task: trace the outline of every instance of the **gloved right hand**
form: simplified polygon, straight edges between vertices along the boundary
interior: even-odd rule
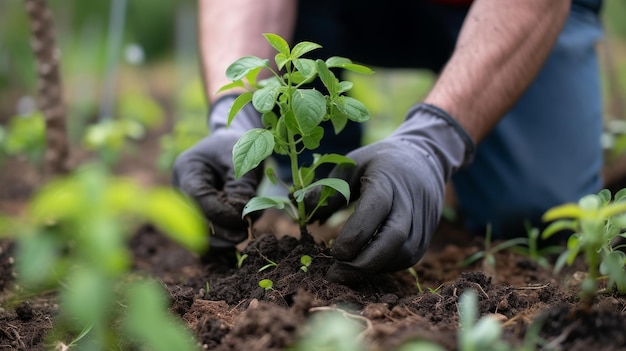
[[[211,134],[178,156],[173,166],[173,185],[188,195],[196,201],[206,217],[211,223],[213,235],[210,239],[210,248],[225,249],[232,248],[247,238],[247,222],[241,219],[243,207],[256,193],[257,187],[262,177],[262,166],[236,180],[232,159],[232,150],[239,137],[249,129],[261,127],[260,115],[251,104],[246,105],[235,117],[229,127],[226,126],[229,110],[237,95],[227,95],[219,99],[213,104],[209,116],[209,126]]]

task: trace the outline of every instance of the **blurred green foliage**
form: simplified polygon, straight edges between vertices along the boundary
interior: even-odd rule
[[[6,128],[0,128],[0,163],[4,157],[22,155],[35,165],[41,166],[43,161],[46,146],[44,118],[40,112],[36,112],[31,114],[16,116],[10,120]]]
[[[166,295],[162,288],[149,277],[138,276],[132,272],[132,255],[127,243],[139,224],[145,221],[153,224],[185,248],[201,254],[208,244],[205,220],[193,202],[169,187],[144,188],[132,180],[111,176],[108,170],[100,164],[89,164],[81,167],[69,176],[54,180],[38,192],[23,215],[18,218],[0,217],[0,237],[7,236],[16,241],[16,263],[17,281],[25,294],[36,293],[51,289],[59,290],[60,310],[53,335],[74,334],[79,349],[116,349],[122,341],[145,346],[152,350],[195,350],[193,338],[182,322],[169,314]]]

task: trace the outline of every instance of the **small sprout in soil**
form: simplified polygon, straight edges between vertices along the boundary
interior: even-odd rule
[[[324,129],[321,124],[328,121],[332,124],[335,134],[340,133],[349,120],[360,123],[370,119],[370,113],[362,102],[345,94],[353,88],[353,82],[339,80],[330,69],[340,68],[363,74],[374,73],[370,68],[356,64],[344,57],[331,57],[325,60],[304,58],[306,54],[320,48],[320,44],[304,41],[290,47],[288,42],[276,34],[267,33],[263,36],[278,53],[275,57],[275,70],[267,59],[251,56],[241,57],[226,69],[226,76],[232,83],[222,86],[219,91],[245,87],[248,91],[238,96],[234,102],[228,116],[229,125],[241,109],[250,102],[261,115],[264,128],[254,128],[243,134],[233,148],[233,164],[237,178],[256,168],[273,154],[287,155],[290,161],[292,184],[277,178],[272,167],[267,167],[265,174],[273,184],[281,184],[288,190],[289,196],[258,196],[251,199],[243,209],[242,218],[252,212],[272,208],[285,211],[300,227],[302,241],[314,240],[305,227],[316,211],[332,196],[339,192],[349,203],[350,191],[347,181],[336,178],[324,178],[316,180],[315,171],[321,164],[355,164],[350,158],[337,154],[315,154],[311,164],[304,167],[300,156],[305,149],[317,150],[324,136]],[[319,190],[316,203],[305,206],[305,199],[311,192]],[[317,79],[321,80],[327,93],[306,86]],[[272,78],[258,80],[260,70],[268,70]]]
[[[626,254],[613,246],[614,241],[626,237],[622,230],[626,227],[626,189],[619,190],[611,201],[611,192],[607,189],[603,189],[597,194],[591,194],[583,197],[576,203],[564,204],[548,210],[543,217],[544,221],[552,222],[542,233],[542,238],[547,238],[559,232],[572,232],[568,239],[565,251],[559,257],[555,265],[555,272],[560,271],[565,264],[572,265],[579,254],[583,255],[587,268],[587,274],[581,286],[580,296],[585,307],[590,308],[597,293],[597,281],[602,273],[607,280],[607,290],[611,291],[616,288],[620,294],[626,294],[626,272],[624,268],[626,261]]]
[[[460,296],[458,307],[460,324],[457,335],[459,346],[459,350],[470,351],[497,350],[508,350],[510,349],[501,338],[503,329],[499,321],[494,318],[488,316],[478,319],[478,300],[476,290],[468,289]]]
[[[276,267],[278,264],[275,262],[266,258],[264,259],[269,263],[263,266],[264,267],[259,268],[258,272],[261,272],[267,269],[272,267]]]
[[[422,293],[423,291],[421,285],[420,286],[418,275],[416,271],[413,267],[411,267],[406,270],[415,278],[416,287],[417,287],[419,292]]]
[[[263,279],[259,281],[258,285],[266,291],[273,289],[273,281],[269,279]]]
[[[302,255],[300,259],[300,261],[302,265],[300,268],[302,271],[307,272],[308,270],[308,268],[312,262],[312,260],[311,256],[307,255]]]
[[[492,230],[491,225],[487,225],[487,230],[486,230],[484,250],[481,250],[471,255],[461,262],[459,266],[465,267],[474,263],[481,259],[484,259],[483,264],[483,269],[488,272],[489,271],[494,272],[496,268],[496,264],[495,253],[514,247],[527,244],[528,240],[527,238],[515,238],[500,242],[500,243],[492,247]]]
[[[243,263],[248,256],[248,254],[242,254],[238,251],[235,252],[237,263],[237,268],[241,268],[243,264]]]
[[[542,268],[547,269],[551,267],[551,264],[548,257],[562,253],[564,249],[561,245],[553,245],[541,247],[539,245],[539,240],[541,233],[538,228],[528,226],[526,227],[527,233],[527,245],[521,245],[510,248],[515,252],[524,256],[537,264]]]

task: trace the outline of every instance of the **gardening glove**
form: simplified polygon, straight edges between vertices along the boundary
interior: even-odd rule
[[[430,242],[431,237],[439,221],[443,208],[445,184],[453,172],[471,161],[475,147],[467,132],[446,112],[435,106],[422,103],[412,108],[401,126],[393,133],[381,141],[357,149],[346,155],[356,161],[356,166],[341,165],[334,168],[329,176],[346,180],[350,184],[352,198],[356,199],[354,209],[332,246],[332,254],[336,260],[327,273],[328,280],[353,285],[370,273],[398,271],[412,266],[422,257]],[[323,221],[345,204],[345,199],[333,195],[326,207],[322,207],[316,218]]]
[[[209,114],[209,127],[212,133],[176,158],[173,169],[173,185],[194,199],[199,205],[204,214],[211,223],[213,235],[210,240],[210,249],[230,249],[247,238],[247,224],[241,217],[243,207],[256,193],[257,187],[262,177],[262,168],[259,167],[236,180],[232,159],[232,153],[233,147],[241,135],[252,128],[262,127],[259,113],[249,104],[239,111],[229,126],[227,127],[228,112],[237,95],[227,95],[217,100],[213,105]]]

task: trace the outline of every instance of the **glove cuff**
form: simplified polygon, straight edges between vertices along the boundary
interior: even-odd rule
[[[247,131],[254,128],[262,128],[260,113],[256,111],[251,103],[246,104],[236,115],[229,126],[227,126],[229,112],[235,100],[241,94],[227,94],[219,98],[213,103],[209,112],[208,125],[210,131],[215,132],[222,129],[226,129],[239,135],[241,135]]]
[[[476,148],[474,142],[465,130],[452,116],[442,109],[434,105],[424,103],[420,103],[410,109],[404,122],[392,136],[399,137],[407,141],[414,141],[419,145],[425,147],[427,152],[436,156],[442,166],[445,179],[449,179],[452,173],[472,162]]]

